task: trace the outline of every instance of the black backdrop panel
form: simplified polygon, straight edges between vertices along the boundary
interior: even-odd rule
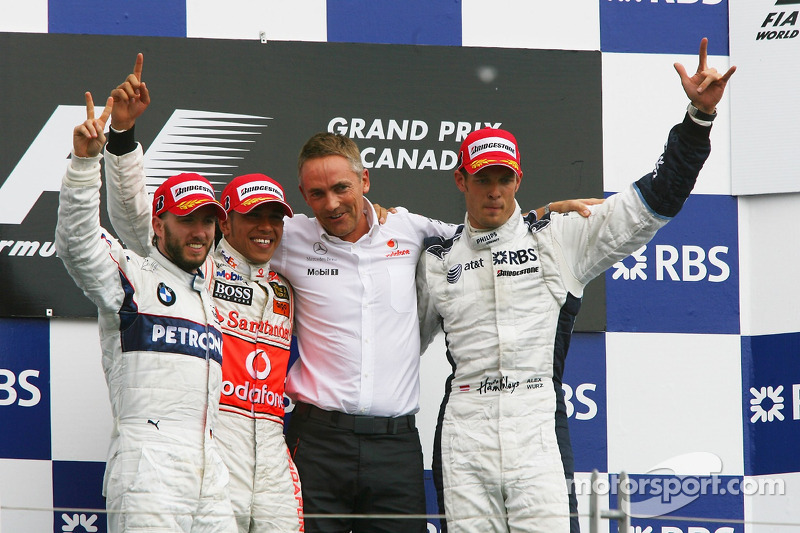
[[[464,219],[464,202],[453,181],[454,156],[465,131],[489,124],[511,130],[519,140],[524,176],[518,199],[524,210],[554,199],[602,196],[601,53],[590,52],[328,43],[272,42],[137,37],[22,34],[0,34],[0,67],[6,80],[0,111],[4,131],[0,159],[0,204],[10,201],[15,189],[5,183],[24,157],[43,159],[41,146],[28,150],[61,106],[82,106],[84,90],[93,92],[97,106],[131,70],[137,51],[145,54],[144,75],[154,101],[136,126],[137,137],[148,151],[160,135],[175,135],[178,114],[219,113],[247,115],[231,121],[239,126],[210,128],[200,137],[248,139],[232,160],[219,156],[228,152],[203,152],[202,168],[220,190],[233,175],[262,171],[283,183],[294,210],[310,214],[297,188],[296,155],[307,138],[321,130],[343,131],[355,138],[370,169],[372,187],[368,198],[384,205],[402,205],[415,212],[456,223]],[[0,223],[0,269],[6,282],[0,300],[0,316],[44,316],[48,308],[56,316],[95,316],[95,308],[76,288],[52,250],[57,204],[57,184],[67,162],[71,123],[63,126],[64,146],[56,146],[55,162],[30,177],[30,188],[43,189],[22,222]],[[598,331],[606,327],[603,277],[589,284],[576,329]],[[198,164],[197,152],[187,148],[175,164],[180,168]]]

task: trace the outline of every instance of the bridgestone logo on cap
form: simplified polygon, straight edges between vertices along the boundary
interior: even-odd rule
[[[516,159],[516,150],[513,144],[507,140],[499,137],[488,137],[472,143],[469,147],[470,159],[482,153],[489,151],[499,151],[508,153],[512,157]]]
[[[255,194],[261,194],[265,193],[283,200],[285,199],[280,189],[267,182],[262,182],[258,183],[250,183],[236,188],[240,199],[242,199]]]
[[[180,199],[189,195],[198,194],[203,194],[213,199],[214,197],[214,191],[206,184],[199,181],[187,181],[174,186],[170,190],[175,201],[178,202]]]

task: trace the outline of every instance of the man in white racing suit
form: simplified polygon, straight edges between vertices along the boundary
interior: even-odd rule
[[[283,437],[284,385],[290,353],[294,315],[294,296],[290,285],[284,277],[270,269],[270,260],[282,238],[284,216],[294,216],[280,184],[262,173],[235,177],[222,192],[222,201],[229,219],[219,222],[223,237],[211,255],[214,265],[210,290],[220,314],[224,345],[220,410],[215,438],[224,461],[230,471],[230,495],[239,531],[254,533],[304,531],[303,503],[299,476]],[[150,233],[144,224],[146,200],[142,147],[135,142],[133,129],[135,122],[150,102],[149,92],[141,78],[143,57],[139,54],[132,74],[112,94],[115,102],[106,154],[106,165],[109,212],[112,223],[125,244],[134,250],[143,251],[149,247]]]
[[[73,131],[73,153],[61,187],[56,242],[58,253],[75,282],[97,306],[104,367],[114,422],[103,487],[108,513],[109,532],[155,531],[204,533],[235,532],[235,522],[227,492],[228,472],[214,445],[222,370],[222,335],[216,309],[207,288],[214,269],[206,257],[212,244],[216,219],[227,217],[207,180],[196,174],[183,174],[167,179],[155,194],[151,221],[157,244],[146,257],[126,250],[99,225],[100,150],[105,141],[103,129],[111,111],[110,97],[101,116],[96,120],[90,93],[86,93],[87,120]]]
[[[487,128],[471,133],[461,145],[455,180],[466,201],[467,212],[464,223],[452,239],[429,238],[418,266],[417,283],[423,347],[440,326],[445,331],[448,357],[454,372],[449,377],[437,427],[434,448],[434,474],[441,510],[446,516],[442,531],[537,532],[555,533],[579,530],[574,494],[572,457],[561,381],[571,333],[585,284],[644,244],[682,208],[710,151],[709,134],[715,110],[734,67],[723,76],[706,66],[706,39],[700,46],[700,67],[692,78],[676,63],[685,91],[691,102],[683,122],[671,130],[664,152],[654,171],[594,208],[588,219],[572,214],[547,216],[542,220],[522,215],[514,197],[523,175],[516,139],[507,131]]]

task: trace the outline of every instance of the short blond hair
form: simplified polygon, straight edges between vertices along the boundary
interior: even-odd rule
[[[326,132],[321,132],[312,136],[305,144],[299,154],[297,167],[299,180],[302,167],[308,160],[330,156],[340,156],[345,158],[349,163],[354,173],[360,175],[364,169],[359,148],[353,140],[342,134]]]

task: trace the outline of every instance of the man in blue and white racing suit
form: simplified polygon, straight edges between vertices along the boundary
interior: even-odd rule
[[[452,367],[439,417],[434,448],[434,474],[441,510],[446,516],[442,531],[534,532],[551,533],[578,531],[577,507],[571,483],[573,469],[561,380],[571,334],[586,283],[649,241],[682,208],[710,151],[709,134],[716,107],[735,68],[722,75],[706,66],[706,39],[701,42],[699,70],[690,78],[679,64],[675,64],[690,102],[685,119],[671,130],[665,150],[652,172],[598,206],[587,219],[573,214],[547,216],[540,220],[522,215],[514,197],[523,175],[516,138],[507,131],[487,128],[471,133],[462,144],[455,179],[466,200],[467,212],[464,223],[452,238],[430,237],[418,265],[417,284],[423,348],[440,326],[446,334],[447,355]]]
[[[198,174],[182,174],[166,180],[154,197],[152,223],[158,244],[145,258],[125,249],[99,225],[100,151],[106,139],[102,131],[113,107],[110,97],[100,118],[95,119],[91,95],[86,92],[87,120],[73,131],[73,153],[61,188],[56,237],[57,252],[78,286],[97,305],[103,364],[112,408],[113,426],[103,488],[107,501],[109,532],[235,533],[236,527],[227,490],[228,472],[217,451],[213,437],[220,396],[222,341],[219,315],[208,291],[213,265],[207,258],[217,218],[226,219],[225,211],[215,199],[211,184]]]
[[[282,241],[284,218],[291,219],[293,213],[278,182],[263,174],[249,174],[234,178],[224,189],[221,198],[228,216],[219,223],[223,237],[209,256],[214,267],[209,276],[210,291],[222,321],[220,327],[224,341],[221,392],[215,438],[216,445],[230,473],[229,494],[240,533],[287,533],[304,531],[303,500],[299,476],[283,437],[284,401],[284,384],[289,360],[294,318],[294,293],[287,280],[271,268],[270,260]],[[150,94],[142,77],[144,55],[138,54],[133,71],[112,93],[114,104],[105,155],[109,218],[122,241],[136,253],[147,254],[152,245],[142,146],[135,141],[134,124],[151,103]]]

